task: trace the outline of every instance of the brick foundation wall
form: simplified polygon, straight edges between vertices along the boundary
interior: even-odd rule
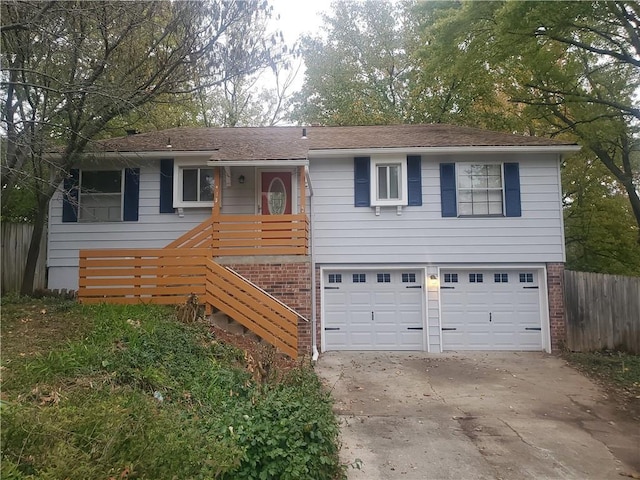
[[[547,263],[547,280],[551,345],[552,352],[558,352],[562,350],[566,344],[567,336],[564,300],[564,263]]]
[[[310,355],[312,343],[311,332],[311,266],[309,261],[290,263],[224,263],[229,267],[297,312],[310,321],[299,320],[298,327],[298,354],[303,355]]]

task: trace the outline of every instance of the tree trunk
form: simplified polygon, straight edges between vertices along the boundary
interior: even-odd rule
[[[632,207],[632,211],[636,220],[638,228],[638,236],[637,241],[640,245],[640,198],[633,182],[626,182],[623,184],[627,193]]]
[[[29,248],[20,293],[22,295],[29,295],[33,294],[34,288],[33,289],[36,269],[40,252],[40,247],[45,225],[47,218],[47,206],[48,200],[46,200],[44,206],[39,203]]]

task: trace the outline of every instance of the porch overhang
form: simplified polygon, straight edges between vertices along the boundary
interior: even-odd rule
[[[270,159],[248,160],[226,160],[210,159],[207,161],[207,165],[213,167],[247,167],[245,166],[254,167],[271,167],[275,166],[280,167],[290,167],[303,166],[308,167],[309,163],[308,158],[300,158],[298,159]]]

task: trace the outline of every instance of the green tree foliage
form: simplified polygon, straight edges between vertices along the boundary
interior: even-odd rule
[[[496,85],[501,78],[496,71],[487,68],[485,61],[479,57],[470,62],[441,48],[434,48],[430,28],[434,25],[449,25],[456,10],[455,5],[447,2],[417,2],[409,0],[401,2],[355,2],[337,1],[332,4],[332,14],[324,16],[324,34],[303,39],[301,50],[306,66],[305,81],[300,93],[296,95],[292,118],[298,122],[334,125],[408,123],[449,123],[513,131],[528,125],[521,118],[517,109]],[[446,45],[454,39],[446,37],[439,40]],[[442,27],[437,34],[448,35]]]
[[[123,126],[150,112],[157,103],[165,104],[175,97],[181,98],[235,75],[248,74],[272,62],[271,43],[256,38],[250,41],[237,33],[269,12],[266,0],[215,0],[205,1],[49,2],[12,0],[1,2],[1,61],[2,126],[6,135],[6,148],[2,164],[3,205],[12,205],[11,196],[19,190],[30,190],[36,197],[35,226],[25,272],[22,293],[30,292],[49,200],[73,165],[77,163],[93,140],[105,135],[106,130]]]
[[[604,273],[640,276],[640,250],[636,242],[638,234],[629,202],[624,192],[611,186],[616,185],[609,171],[592,154],[582,153],[568,158],[563,166],[563,175],[565,238],[567,254],[567,268],[578,271],[590,271]]]
[[[411,2],[384,2],[369,0],[362,2],[333,2],[333,13],[323,16],[325,25],[323,34],[313,37],[306,37],[302,39],[301,51],[307,68],[303,87],[295,99],[293,118],[299,122],[332,125],[362,125],[400,123],[404,121],[410,109],[410,99],[412,62],[410,56],[413,29],[407,23],[409,18],[406,14]]]
[[[415,100],[415,119],[433,123],[449,123],[503,131],[536,134],[535,122],[523,112],[520,107],[510,102],[506,90],[508,79],[504,76],[501,66],[494,67],[488,60],[486,45],[479,42],[474,42],[464,33],[467,26],[479,23],[487,16],[486,11],[492,8],[491,2],[478,2],[474,10],[461,8],[460,2],[418,2],[410,12],[418,25],[419,39],[414,55],[416,66],[416,82],[419,86],[420,98]]]

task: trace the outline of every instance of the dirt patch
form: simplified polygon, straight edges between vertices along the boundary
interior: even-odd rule
[[[611,351],[601,351],[590,353],[571,353],[567,352],[562,356],[568,365],[590,378],[598,384],[606,394],[609,400],[615,403],[619,412],[624,416],[631,416],[636,420],[640,420],[640,356]]]
[[[78,306],[72,301],[60,301],[32,299],[32,301],[21,303],[3,303],[1,312],[2,318],[1,326],[2,342],[2,361],[3,365],[19,358],[45,354],[55,346],[65,342],[81,338],[91,327],[91,321],[78,313]]]
[[[244,359],[247,370],[251,373],[255,380],[261,383],[277,381],[281,380],[286,373],[300,365],[301,360],[295,360],[277,351],[274,347],[267,343],[258,341],[254,338],[248,335],[234,334],[226,331],[216,326],[210,326],[211,330],[216,340],[226,344],[232,345],[244,352]]]

